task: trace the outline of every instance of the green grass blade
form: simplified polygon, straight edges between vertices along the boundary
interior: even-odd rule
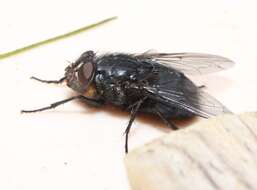
[[[78,34],[89,30],[95,28],[99,26],[115,19],[117,19],[117,17],[113,17],[106,19],[90,25],[86,26],[83,27],[70,32],[53,37],[42,41],[37,42],[21,48],[16,49],[12,51],[7,52],[2,54],[0,54],[0,60],[3,59],[28,51],[38,47],[41,46],[52,43],[53,42],[67,38]]]

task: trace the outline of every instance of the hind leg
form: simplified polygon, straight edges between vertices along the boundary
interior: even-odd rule
[[[176,126],[176,125],[169,121],[167,117],[164,115],[158,110],[156,110],[156,113],[162,120],[167,126],[168,127],[174,130],[177,130],[179,128],[177,127]]]

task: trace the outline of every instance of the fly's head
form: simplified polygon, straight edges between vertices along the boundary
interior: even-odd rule
[[[78,92],[82,94],[86,94],[90,90],[92,90],[92,82],[94,78],[96,70],[96,65],[94,61],[95,59],[95,53],[92,51],[87,51],[80,56],[78,60],[77,60],[66,68],[65,71],[65,75],[67,86]]]

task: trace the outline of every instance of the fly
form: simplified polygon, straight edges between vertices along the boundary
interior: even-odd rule
[[[195,53],[154,53],[148,52],[140,54],[108,53],[110,54],[97,55],[92,51],[87,51],[80,56],[75,62],[66,67],[64,77],[58,80],[43,80],[32,76],[32,78],[41,82],[58,84],[65,82],[67,86],[76,91],[78,95],[54,103],[49,106],[38,109],[30,110],[22,110],[21,113],[32,113],[52,109],[67,102],[78,99],[82,100],[88,104],[95,106],[103,106],[107,104],[111,104],[127,110],[131,113],[129,122],[125,131],[125,152],[128,153],[128,135],[133,122],[139,112],[155,115],[159,117],[169,128],[176,130],[177,128],[171,121],[172,118],[189,118],[194,116],[198,116],[206,118],[224,113],[231,112],[217,100],[203,91],[200,87],[196,86],[186,75],[198,75],[216,72],[222,70],[229,68],[234,65],[233,61],[224,57],[209,54]]]

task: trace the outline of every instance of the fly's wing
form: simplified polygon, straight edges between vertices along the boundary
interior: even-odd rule
[[[179,71],[189,75],[199,75],[211,73],[230,68],[234,65],[233,61],[227,58],[221,56],[209,54],[199,53],[157,53],[145,52],[145,53],[138,55],[136,55],[136,58],[147,61],[153,61],[163,65]]]
[[[173,105],[181,109],[183,109],[195,114],[196,115],[207,118],[213,116],[214,116],[225,113],[232,113],[216,99],[192,84],[190,80],[186,80],[183,86],[184,86],[183,89],[171,89],[166,86],[168,85],[158,85],[153,87],[149,86],[145,86],[144,89],[150,94],[151,98]]]

